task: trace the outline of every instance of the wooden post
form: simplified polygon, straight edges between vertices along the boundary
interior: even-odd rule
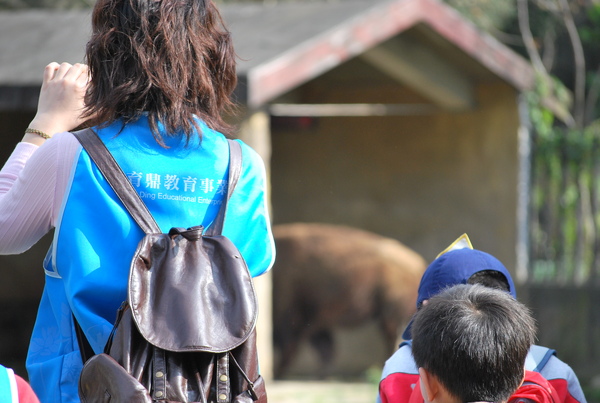
[[[270,272],[254,279],[255,288],[257,293],[259,304],[259,315],[257,329],[257,340],[260,363],[260,371],[262,376],[267,380],[273,380],[273,353],[272,330],[272,278]],[[268,192],[270,196],[270,168],[271,146],[270,119],[269,115],[263,111],[252,111],[247,113],[239,126],[238,138],[240,139],[257,151],[264,161],[266,169]]]

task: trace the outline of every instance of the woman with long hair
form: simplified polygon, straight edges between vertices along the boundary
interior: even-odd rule
[[[91,125],[128,177],[164,233],[172,227],[210,226],[217,213],[227,186],[229,155],[227,138],[233,130],[221,117],[232,105],[230,96],[236,84],[235,57],[230,37],[212,0],[97,0],[92,15],[92,34],[86,49],[86,64],[51,63],[45,68],[37,112],[25,134],[0,173],[0,254],[16,254],[27,250],[51,229],[55,228],[53,243],[44,262],[45,284],[27,358],[29,380],[42,402],[78,402],[77,383],[82,364],[74,327],[74,316],[95,352],[102,352],[113,325],[118,307],[126,298],[129,265],[134,251],[143,233],[126,211],[70,130]],[[266,179],[264,165],[257,153],[241,141],[243,162],[240,180],[228,203],[227,217],[223,232],[239,249],[254,277],[270,269],[274,258],[274,249],[266,203]]]

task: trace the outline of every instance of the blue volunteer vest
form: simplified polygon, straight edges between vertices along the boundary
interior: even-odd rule
[[[102,352],[113,325],[117,310],[126,297],[130,261],[143,233],[123,208],[117,197],[84,150],[80,150],[74,164],[55,232],[52,246],[44,262],[46,281],[30,345],[27,361],[30,382],[42,402],[78,402],[77,383],[82,363],[72,318],[74,314],[95,352]],[[157,144],[149,129],[147,119],[143,118],[124,127],[119,122],[97,131],[148,207],[163,232],[175,227],[208,226],[217,214],[227,187],[229,146],[225,137],[201,124],[202,141],[195,136],[187,145],[184,137],[167,138],[166,149]],[[270,268],[275,257],[265,200],[264,166],[258,155],[242,142],[243,165],[240,180],[230,200],[223,232],[240,250],[253,276],[259,275]]]

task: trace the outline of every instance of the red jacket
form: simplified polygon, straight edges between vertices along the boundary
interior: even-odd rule
[[[557,362],[554,351],[540,346],[535,346],[530,353],[526,362],[527,376],[526,380],[531,380],[531,384],[525,383],[512,397],[528,398],[524,394],[538,393],[536,386],[527,386],[535,383],[549,386],[544,389],[552,391],[552,400],[545,401],[557,403],[585,403],[585,397],[573,372],[561,361],[560,371],[551,370],[555,365],[550,366],[546,365],[552,357]],[[410,342],[405,342],[388,362],[384,371],[384,375],[379,387],[378,403],[423,403],[419,385],[419,374],[411,354]],[[548,379],[543,376],[545,372],[552,376]],[[568,368],[568,375],[562,366]],[[549,367],[551,371],[546,371]]]
[[[549,381],[544,378],[538,373],[527,370],[523,384],[509,399],[509,403],[557,403],[561,401],[558,393]],[[385,386],[387,393],[381,395],[381,399],[383,403],[423,403],[424,399],[419,384],[419,375],[409,375],[403,379],[406,380],[411,379],[411,381],[405,382],[400,382],[395,384],[389,383]]]

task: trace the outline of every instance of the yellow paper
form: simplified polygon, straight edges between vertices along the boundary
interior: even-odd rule
[[[452,243],[449,246],[436,256],[436,259],[448,252],[454,250],[469,248],[467,249],[473,249],[473,247],[467,234],[465,234],[467,233],[463,234]]]

